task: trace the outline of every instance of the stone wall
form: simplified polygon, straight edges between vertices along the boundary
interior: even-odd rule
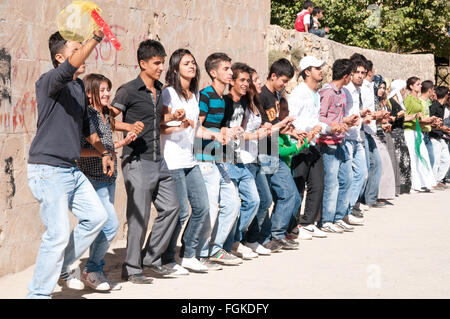
[[[325,61],[323,83],[331,81],[331,67],[335,59],[348,58],[354,53],[360,53],[373,62],[376,74],[380,74],[389,81],[397,79],[406,79],[411,76],[417,76],[424,80],[432,80],[434,83],[435,75],[434,55],[430,54],[397,54],[349,46],[307,33],[302,33],[295,30],[287,30],[277,26],[269,25],[267,35],[269,50],[269,59],[272,60],[281,57],[287,57],[297,68],[301,57],[308,55],[312,55]],[[298,78],[298,71],[296,75],[290,82],[286,90],[290,92],[302,78]]]
[[[269,25],[270,17],[270,0],[96,0],[102,11],[102,15],[117,35],[125,50],[116,52],[107,41],[99,45],[88,60],[87,71],[103,73],[113,81],[113,92],[121,84],[135,78],[138,74],[136,59],[136,49],[141,41],[148,38],[160,40],[164,45],[168,54],[181,47],[191,49],[202,69],[202,87],[208,83],[208,78],[203,70],[203,62],[211,52],[225,51],[236,61],[246,62],[259,71],[261,78],[267,77],[268,60],[285,55],[297,65],[303,55],[312,54],[327,61],[325,69],[325,81],[332,77],[329,68],[335,59],[349,56],[355,52],[360,52],[373,61],[378,72],[391,79],[417,75],[424,79],[434,79],[433,55],[398,55],[346,46],[335,42]],[[44,230],[39,214],[39,205],[34,199],[27,185],[26,166],[28,151],[36,129],[37,112],[34,84],[41,74],[52,68],[48,50],[48,36],[56,30],[56,15],[71,1],[55,0],[7,0],[0,3],[0,276],[21,270],[34,264]],[[125,194],[122,176],[119,169],[116,197],[116,208],[121,226],[116,239],[124,239],[126,234],[125,211]],[[296,78],[290,84],[290,88],[297,84]],[[72,226],[77,222],[72,217]]]
[[[52,68],[48,47],[48,38],[56,29],[56,16],[71,0],[6,0],[0,2],[0,189],[0,275],[20,271],[34,263],[44,230],[39,215],[39,205],[34,199],[27,185],[26,166],[28,151],[36,129],[37,112],[34,84],[41,74]],[[191,49],[202,69],[206,56],[213,52],[224,51],[235,61],[250,62],[252,66],[264,73],[267,68],[267,51],[266,32],[270,19],[270,0],[95,0],[102,10],[102,15],[125,48],[117,53],[108,42],[102,42],[95,50],[87,62],[87,72],[102,73],[111,79],[115,90],[121,84],[135,78],[138,74],[136,51],[140,42],[149,38],[159,40],[163,43],[168,54],[181,47]],[[117,237],[122,240],[126,234],[125,215],[125,193],[121,174],[119,174],[116,196],[116,207],[122,227]],[[202,85],[208,84],[208,78],[202,70]]]

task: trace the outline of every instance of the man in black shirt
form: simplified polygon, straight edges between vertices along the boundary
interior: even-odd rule
[[[158,81],[162,73],[166,54],[161,43],[151,40],[147,40],[140,43],[137,53],[139,65],[141,69],[139,76],[134,80],[123,85],[117,90],[116,95],[111,105],[115,116],[123,111],[123,121],[130,124],[140,121],[144,123],[144,128],[135,141],[124,147],[122,167],[127,195],[127,220],[128,226],[126,259],[122,271],[122,278],[136,284],[149,284],[153,279],[143,275],[143,268],[149,268],[159,275],[166,275],[176,271],[162,265],[161,256],[167,249],[178,218],[179,206],[174,182],[165,161],[160,152],[160,123],[162,116],[162,83]],[[159,213],[154,222],[151,233],[142,252],[147,231],[152,201]],[[170,120],[179,121],[184,119],[184,113],[175,112]]]
[[[432,127],[432,130],[429,134],[433,147],[434,157],[435,159],[433,167],[433,172],[437,182],[437,187],[443,188],[446,185],[442,182],[444,179],[449,169],[450,163],[450,157],[448,145],[443,137],[445,133],[449,134],[449,129],[440,125],[439,127]],[[430,107],[430,117],[435,116],[443,121],[445,112],[445,106],[448,99],[449,89],[443,86],[441,86],[436,89],[436,99]]]
[[[29,186],[34,196],[40,203],[42,220],[46,228],[36,262],[33,278],[28,287],[29,291],[27,298],[49,298],[60,276],[60,285],[79,290],[84,289],[84,285],[73,271],[69,275],[69,268],[90,246],[102,229],[107,220],[107,214],[94,189],[89,181],[77,167],[76,162],[81,156],[80,133],[92,144],[102,158],[103,172],[110,177],[114,171],[113,156],[102,144],[94,128],[90,126],[88,118],[88,107],[83,82],[77,77],[85,71],[85,61],[98,43],[102,40],[103,35],[102,31],[96,31],[93,38],[83,44],[63,39],[58,31],[49,38],[49,47],[54,68],[41,76],[36,83],[36,93],[38,114],[37,131],[30,148],[27,173]],[[68,210],[70,209],[79,221],[71,235]]]
[[[275,251],[281,248],[286,249],[297,249],[298,243],[286,237],[290,223],[296,224],[294,216],[298,214],[300,209],[301,199],[289,168],[284,161],[280,160],[278,156],[278,134],[277,130],[281,130],[281,133],[295,136],[297,138],[302,138],[298,133],[291,125],[294,119],[291,117],[286,117],[282,122],[278,118],[280,107],[281,91],[284,90],[287,84],[294,74],[294,70],[290,62],[285,59],[280,59],[271,66],[268,79],[259,97],[265,113],[261,115],[263,124],[267,122],[272,123],[272,137],[269,141],[270,149],[267,154],[261,154],[257,157],[262,166],[269,164],[269,171],[267,171],[267,177],[273,193],[276,197],[274,201],[275,205],[271,217],[267,214],[260,231],[261,244],[266,248]],[[276,150],[275,154],[272,150]]]

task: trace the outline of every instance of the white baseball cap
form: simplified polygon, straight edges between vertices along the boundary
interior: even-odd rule
[[[320,67],[324,65],[325,63],[325,61],[317,59],[316,57],[312,56],[306,56],[302,58],[299,64],[300,68],[300,71],[302,71],[309,67]]]

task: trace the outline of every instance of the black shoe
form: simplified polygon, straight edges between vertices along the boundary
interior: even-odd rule
[[[353,208],[351,212],[351,216],[352,215],[359,218],[364,218],[364,216],[361,210],[360,210]]]
[[[277,241],[281,244],[283,249],[287,250],[298,249],[298,243],[292,240],[285,238],[281,239],[277,239]]]
[[[386,205],[379,202],[376,203],[371,205],[367,205],[371,208],[385,208]]]
[[[132,283],[137,284],[151,284],[153,281],[153,279],[142,274],[136,274],[127,276],[127,275],[122,274],[122,279],[123,279]]]
[[[168,275],[172,274],[173,273],[177,271],[175,269],[171,269],[167,267],[163,266],[158,266],[152,265],[146,266],[148,265],[143,265],[143,269],[148,269],[152,271],[154,273],[161,276]]]
[[[272,239],[267,243],[262,246],[265,247],[265,248],[271,250],[272,253],[278,251],[284,247],[275,239]]]

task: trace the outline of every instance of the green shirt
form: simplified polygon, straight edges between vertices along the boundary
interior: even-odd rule
[[[305,137],[305,143],[299,148],[297,148],[297,144],[292,141],[289,135],[281,134],[279,136],[279,157],[287,164],[290,169],[291,165],[291,161],[293,156],[301,152],[304,148],[309,148],[309,143],[308,145],[307,141]]]
[[[411,95],[408,95],[404,100],[404,105],[406,110],[406,114],[409,115],[419,113],[424,113],[424,107],[422,103],[422,100]],[[404,129],[415,130],[415,120],[416,122],[415,118],[413,121],[404,122]]]

